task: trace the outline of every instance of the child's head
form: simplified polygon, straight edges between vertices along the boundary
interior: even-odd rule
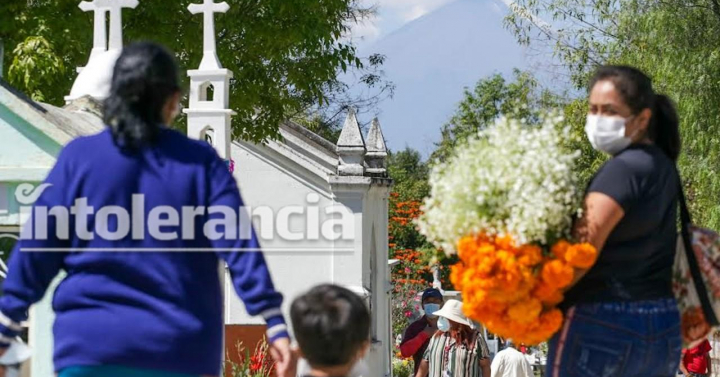
[[[290,312],[293,329],[302,355],[308,362],[312,368],[352,366],[358,359],[363,357],[369,345],[370,333],[370,314],[362,299],[355,293],[345,288],[329,284],[323,284],[315,287],[305,294],[295,299],[291,307]]]

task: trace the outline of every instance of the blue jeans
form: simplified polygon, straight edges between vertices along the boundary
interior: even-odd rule
[[[568,310],[563,327],[550,341],[546,377],[674,377],[678,371],[681,354],[680,316],[675,299],[664,299],[651,301],[580,304]]]

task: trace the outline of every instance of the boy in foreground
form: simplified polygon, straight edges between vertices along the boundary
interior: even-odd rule
[[[356,294],[345,288],[329,284],[323,284],[315,287],[305,294],[295,299],[290,310],[290,314],[295,337],[299,346],[298,356],[307,360],[311,370],[305,377],[347,377],[355,365],[365,356],[370,344],[370,314],[362,299]]]

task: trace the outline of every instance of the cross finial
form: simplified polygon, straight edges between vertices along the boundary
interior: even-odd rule
[[[93,2],[96,7],[105,9],[110,12],[110,29],[109,48],[110,50],[117,49],[122,49],[123,45],[122,32],[122,8],[135,8],[139,4],[137,0],[94,0]]]
[[[79,5],[80,9],[86,12],[90,11],[94,11],[94,36],[93,49],[91,53],[91,57],[100,53],[107,51],[107,42],[106,19],[106,13],[108,9],[98,6],[97,2],[82,1]]]
[[[204,35],[203,58],[199,69],[217,69],[221,68],[216,52],[215,30],[214,23],[214,13],[224,13],[228,11],[229,5],[225,2],[219,3],[215,3],[214,0],[203,0],[203,4],[190,4],[187,9],[193,14],[203,13],[204,17]]]

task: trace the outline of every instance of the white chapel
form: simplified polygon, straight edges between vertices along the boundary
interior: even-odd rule
[[[197,69],[187,71],[190,81],[188,107],[184,109],[189,137],[207,140],[227,162],[237,180],[246,205],[251,213],[276,286],[286,296],[283,310],[287,315],[291,299],[317,284],[330,282],[346,286],[364,297],[372,312],[372,347],[366,361],[373,375],[392,376],[391,354],[393,347],[390,312],[391,287],[388,260],[388,199],[391,183],[385,168],[387,150],[379,121],[375,119],[365,136],[353,110],[348,112],[339,140],[329,141],[290,121],[280,124],[281,140],[258,144],[232,139],[232,112],[229,100],[229,87],[233,72],[222,67],[216,52],[214,18],[229,10],[228,4],[205,0],[201,4],[191,4],[187,10],[204,18],[203,57]],[[0,79],[0,235],[16,235],[22,222],[15,196],[15,190],[19,183],[40,183],[49,171],[62,147],[74,138],[99,132],[104,129],[99,108],[101,102],[107,95],[113,66],[122,48],[122,11],[130,9],[143,10],[138,0],[94,0],[80,2],[81,11],[94,12],[95,36],[88,63],[78,70],[79,74],[63,108],[33,101]],[[43,301],[33,307],[29,323],[29,342],[34,351],[29,373],[33,377],[50,377],[54,375],[52,367],[52,312],[49,292]],[[226,349],[233,354],[235,342],[242,339],[247,344],[258,339],[265,332],[262,318],[249,317],[226,279],[225,285]],[[319,235],[324,228],[337,236],[329,238]],[[109,16],[109,36],[106,23]]]

